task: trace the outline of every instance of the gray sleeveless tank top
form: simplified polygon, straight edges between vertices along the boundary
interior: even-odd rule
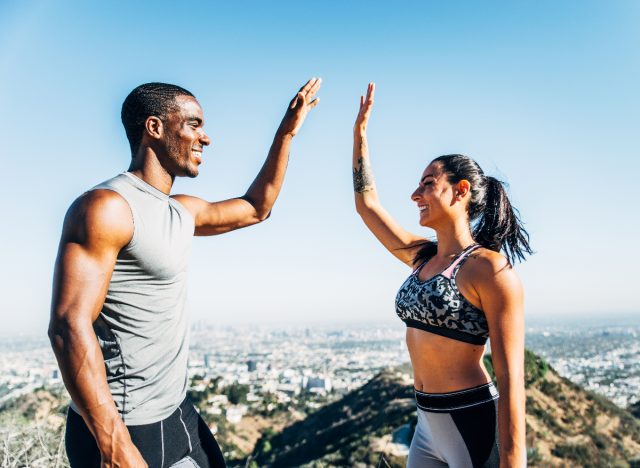
[[[93,188],[115,191],[126,200],[132,212],[134,227],[133,237],[127,246],[119,252],[102,311],[93,326],[104,357],[107,379],[114,401],[126,425],[150,424],[165,419],[177,408],[186,396],[187,384],[187,366],[189,339],[188,319],[186,311],[187,266],[194,229],[194,218],[181,204],[130,173],[125,172]]]

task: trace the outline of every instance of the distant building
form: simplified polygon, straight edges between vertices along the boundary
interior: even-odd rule
[[[300,394],[300,387],[297,385],[290,383],[281,383],[277,385],[277,391],[285,394],[291,396]]]
[[[248,372],[255,372],[257,369],[257,364],[255,360],[248,360],[247,363],[247,368]]]
[[[324,377],[309,377],[306,384],[306,388],[308,391],[320,393],[329,392],[332,388],[331,379]]]
[[[226,409],[226,420],[232,424],[236,424],[240,422],[242,418],[247,412],[247,405],[238,405],[236,406],[232,406]]]
[[[228,404],[228,399],[227,395],[221,394],[214,394],[216,395],[212,395],[208,398],[207,402],[212,405],[224,405]]]

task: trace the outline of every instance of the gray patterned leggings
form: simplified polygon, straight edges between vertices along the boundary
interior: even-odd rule
[[[429,394],[416,391],[417,411],[417,425],[411,444],[406,468],[474,468],[479,467],[488,468],[499,467],[497,419],[497,409],[498,393],[492,382],[477,387],[449,393]]]

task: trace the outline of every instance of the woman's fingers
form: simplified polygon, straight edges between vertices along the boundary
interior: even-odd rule
[[[356,119],[356,126],[364,128],[367,124],[373,103],[373,100],[375,92],[375,84],[372,82],[370,82],[367,87],[366,97],[362,95],[360,96],[359,105],[359,110],[358,115]]]
[[[371,82],[372,83],[369,83],[367,91],[367,102],[369,102],[373,103],[375,91],[375,83]]]

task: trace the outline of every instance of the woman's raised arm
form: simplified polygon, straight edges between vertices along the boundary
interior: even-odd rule
[[[355,203],[357,211],[369,229],[384,246],[388,250],[401,261],[409,266],[413,266],[413,260],[419,248],[425,243],[426,239],[411,233],[402,228],[381,205],[377,193],[370,163],[366,131],[369,118],[374,101],[375,83],[369,83],[366,96],[361,96],[359,112],[354,127],[353,160],[353,178]]]

